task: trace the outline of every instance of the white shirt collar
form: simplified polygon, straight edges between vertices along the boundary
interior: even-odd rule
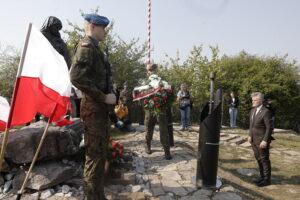
[[[260,107],[256,107],[256,114],[260,111],[263,106],[263,105],[258,106]]]

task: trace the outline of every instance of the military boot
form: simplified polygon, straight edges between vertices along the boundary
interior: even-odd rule
[[[165,156],[166,161],[167,160],[171,160],[172,158],[171,154],[170,153],[170,148],[164,148]]]
[[[145,147],[145,151],[147,154],[151,154],[152,153],[151,148],[151,140],[150,142],[146,141]]]

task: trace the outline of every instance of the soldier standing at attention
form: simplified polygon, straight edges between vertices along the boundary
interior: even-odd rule
[[[146,143],[145,150],[147,154],[151,154],[151,141],[153,137],[153,133],[156,122],[158,122],[159,126],[160,137],[160,141],[164,149],[165,155],[165,159],[169,160],[173,158],[172,157],[170,153],[170,142],[168,130],[168,122],[166,114],[166,110],[162,110],[161,114],[159,116],[155,116],[154,113],[150,112],[149,110],[145,110],[145,116],[146,136]],[[147,71],[149,75],[150,76],[156,74],[158,66],[155,64],[148,64],[147,67]]]
[[[105,17],[97,14],[87,14],[84,16],[85,22],[85,36],[79,43],[75,51],[75,54],[70,74],[73,85],[82,91],[83,95],[81,105],[81,117],[85,126],[84,140],[85,144],[86,157],[84,169],[85,192],[88,200],[105,200],[104,189],[104,165],[107,153],[109,136],[108,129],[109,122],[108,109],[109,105],[114,105],[116,102],[116,98],[114,94],[109,92],[109,78],[107,75],[110,69],[105,56],[98,46],[99,41],[103,41],[107,33],[106,34],[105,27],[109,24],[109,20]]]

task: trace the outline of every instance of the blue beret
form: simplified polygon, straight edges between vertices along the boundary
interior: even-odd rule
[[[102,25],[106,27],[109,23],[110,22],[109,19],[104,16],[101,16],[97,14],[85,14],[84,17],[85,20],[93,24],[98,25]]]

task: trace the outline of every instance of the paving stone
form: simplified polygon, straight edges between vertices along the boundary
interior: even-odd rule
[[[245,142],[241,144],[240,145],[240,146],[245,147],[251,147],[251,145],[248,141],[246,142]]]
[[[230,192],[221,192],[217,193],[217,194],[213,196],[212,200],[242,200],[242,198],[238,195],[234,193]]]
[[[161,196],[160,195],[159,200],[172,200],[175,199],[169,196]]]
[[[237,170],[238,173],[243,175],[248,176],[258,175],[259,174],[258,170],[254,169],[240,168],[238,169]]]
[[[175,194],[180,196],[184,196],[188,194],[188,191],[183,188],[179,183],[173,180],[167,179],[162,179],[162,184],[164,191],[169,192],[171,192]]]
[[[178,170],[177,169],[177,163],[172,163],[166,166],[162,166],[157,169],[159,172],[170,171]]]
[[[236,192],[236,189],[233,187],[229,185],[225,186],[223,186],[220,190],[220,192]]]
[[[161,186],[157,187],[151,187],[151,189],[153,196],[158,196],[166,194],[165,193]]]
[[[137,192],[133,193],[120,193],[116,199],[121,200],[131,200],[129,199],[136,200],[145,200],[145,194],[141,192]]]
[[[136,174],[132,172],[126,172],[121,175],[122,176],[121,178],[124,182],[126,184],[133,184],[131,185],[135,184],[136,180]]]
[[[241,136],[239,137],[238,137],[229,141],[230,143],[234,143],[238,145],[239,144],[241,144],[247,141],[248,137],[246,136]]]
[[[150,176],[149,174],[149,178],[151,185],[161,184],[161,182],[158,176],[159,175],[155,175],[151,174]]]
[[[177,181],[182,180],[180,175],[179,175],[177,171],[163,171],[165,172],[161,173],[162,178],[165,179]]]
[[[220,141],[225,142],[229,142],[229,141],[239,137],[238,135],[229,135],[225,137],[220,137]]]
[[[197,189],[195,185],[190,182],[192,181],[185,180],[183,181],[178,181],[179,184],[183,186],[181,187],[184,187],[188,192],[189,193],[196,191]]]

